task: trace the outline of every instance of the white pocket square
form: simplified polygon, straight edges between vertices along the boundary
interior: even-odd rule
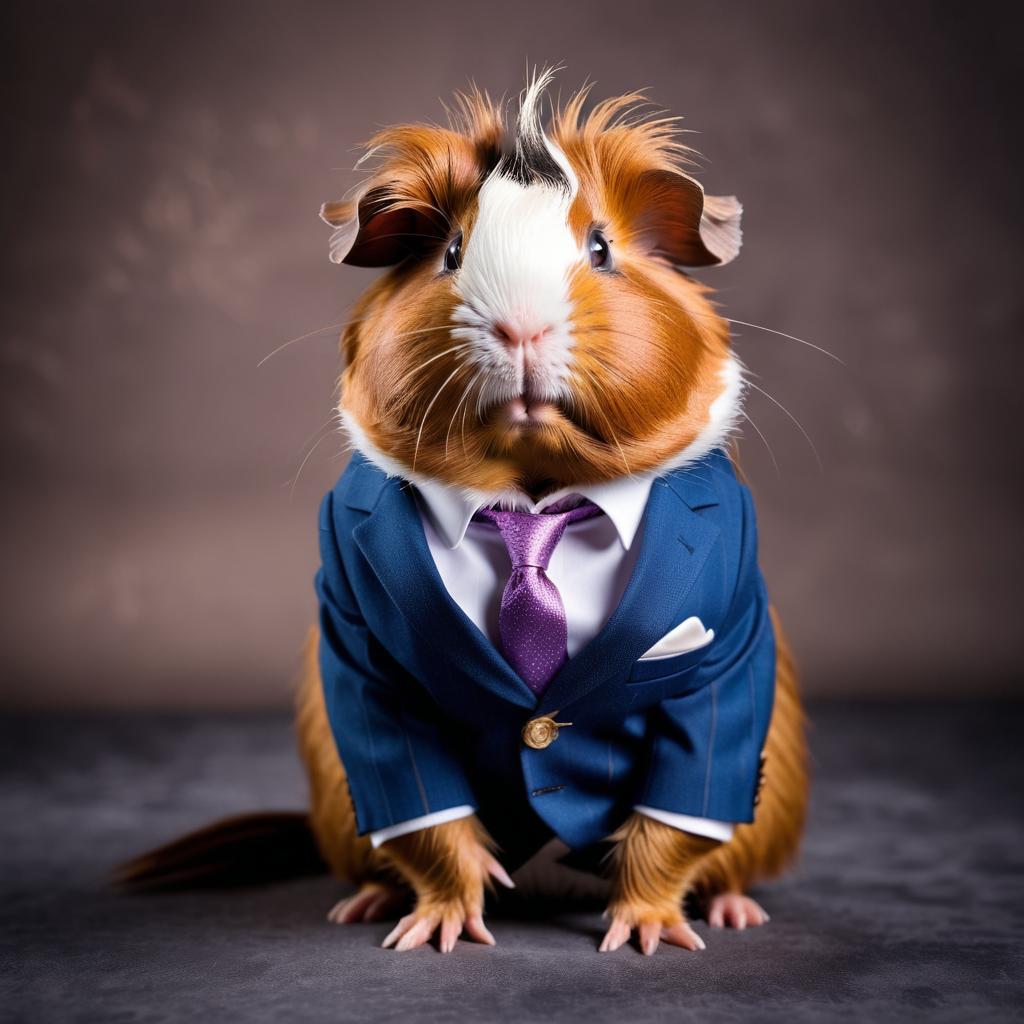
[[[714,638],[714,631],[706,628],[698,617],[691,616],[675,627],[645,653],[639,660],[644,661],[658,660],[694,651],[710,644]]]

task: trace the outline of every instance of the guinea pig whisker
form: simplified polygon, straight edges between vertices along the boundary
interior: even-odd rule
[[[689,312],[688,310],[684,310],[679,304],[660,300],[647,296],[645,298],[645,305],[650,305],[667,310],[678,315],[681,311]],[[602,309],[621,310],[631,313],[635,312],[629,305],[617,303],[613,300],[602,303]],[[667,322],[674,323],[675,321],[670,318],[666,317]]]
[[[390,337],[394,339],[402,339],[423,334],[440,333],[450,331],[450,328],[436,327],[430,327],[399,332],[391,334]]]
[[[781,473],[774,453],[765,436],[754,421],[745,410],[741,410],[741,415],[748,421],[762,441],[770,457],[777,476],[781,479]]]
[[[818,451],[813,441],[799,420],[779,401],[765,390],[752,382],[748,375],[745,381],[746,385],[760,393],[775,405],[788,417],[801,433],[814,454],[819,473],[823,475],[823,465]]]
[[[275,348],[261,359],[256,365],[257,369],[261,368],[267,361],[280,352],[297,343],[328,331],[339,330],[350,325],[344,322],[340,322],[334,324],[326,325],[296,337],[292,338]]]
[[[441,358],[469,347],[469,343],[460,343],[434,355],[405,373],[400,379],[396,386],[396,391],[401,392],[404,388],[413,378],[417,376],[430,364]]]
[[[288,340],[278,346],[262,358],[256,365],[257,369],[278,353],[297,343],[328,331],[343,330],[355,325],[376,319],[375,314],[363,317],[353,318],[346,321],[341,321],[318,328]],[[435,328],[430,328],[426,330],[438,330]]]
[[[761,330],[801,344],[813,349],[834,360],[845,368],[846,364],[839,356],[815,344],[787,333],[752,323],[726,317],[720,318],[731,324],[739,325]]]
[[[619,334],[645,342],[660,340],[654,332],[645,336],[635,334],[617,325],[609,326],[594,325],[582,328],[585,333],[600,333]],[[674,332],[687,325],[662,317],[662,322]]]
[[[343,443],[335,454],[329,457],[329,461],[338,461],[351,453],[357,451],[356,444],[348,431],[343,431]]]
[[[625,455],[625,453],[617,437],[609,425],[609,431],[622,459],[627,476],[632,476],[633,474]]]
[[[289,501],[293,500],[296,487],[301,473],[308,462],[319,446],[331,433],[331,431],[323,431],[315,442],[309,449],[305,456],[302,460],[291,482],[289,493]]]
[[[412,463],[412,471],[415,473],[418,454],[423,432],[427,419],[432,408],[445,388],[455,376],[463,370],[463,365],[460,363],[445,380],[438,389],[428,404],[421,421],[417,436]]]
[[[663,301],[647,295],[644,300],[645,305],[655,306],[668,311],[678,316],[681,312],[691,314],[689,308],[682,307],[678,302]],[[602,309],[623,311],[631,314],[635,312],[630,306],[612,300],[603,303]],[[667,316],[662,315],[662,319],[667,323],[673,326],[677,326],[677,320]]]
[[[328,324],[287,340],[262,357],[256,365],[257,369],[261,368],[264,364],[276,355],[295,344],[319,335],[328,331],[343,330],[349,327],[375,319],[375,316],[366,316]],[[424,333],[437,332],[442,329],[431,327],[399,333],[394,337],[403,338]]]
[[[300,447],[304,449],[316,438],[324,431],[330,428],[333,429],[340,427],[342,422],[342,414],[340,408],[335,407],[327,419],[323,421],[310,433],[303,440]]]
[[[465,430],[466,428],[466,419],[469,406],[469,401],[463,408],[460,430],[462,451],[465,456],[467,454]],[[479,383],[477,399],[479,409],[479,398],[483,391],[482,382],[482,375],[483,371],[481,370],[474,379],[474,383]]]
[[[612,378],[610,382],[605,382],[606,384],[610,383],[616,387],[620,388],[629,389],[632,385],[632,381],[630,378],[623,376],[622,372],[602,357],[600,353],[594,352],[587,352],[588,358],[594,359],[601,367]],[[626,334],[622,336],[643,340],[634,335]]]
[[[443,331],[444,327],[433,327],[421,328],[398,332],[392,332],[389,336],[393,338],[402,338],[429,333],[439,333]]]
[[[445,457],[447,460],[450,436],[457,416],[461,407],[469,395],[472,388],[483,371],[484,370],[480,369],[474,373],[462,394],[453,412],[446,435],[445,442]],[[465,449],[464,433],[463,435],[463,449]]]
[[[649,344],[653,343],[662,347],[660,340],[656,335],[646,337],[639,335],[613,327],[592,327],[575,330],[574,334],[584,335],[591,334],[604,334],[615,337],[622,337],[637,341],[645,344]]]
[[[594,410],[600,415],[603,422],[616,447],[623,462],[628,477],[633,475],[624,451],[612,427],[608,418],[601,409],[599,403],[594,403]],[[582,371],[596,389],[600,390],[600,383],[592,371],[585,367],[580,367]],[[598,439],[603,441],[603,438],[598,435]]]
[[[672,346],[656,335],[644,337],[625,331],[612,328],[601,328],[593,327],[573,332],[575,335],[602,334],[632,339],[647,345],[653,344],[664,356],[674,363],[678,364],[681,371],[687,369],[680,361],[679,352]],[[630,379],[623,376],[612,366],[597,353],[591,352],[587,354],[600,362],[605,369],[615,377],[615,383],[622,387],[629,387],[631,383]]]

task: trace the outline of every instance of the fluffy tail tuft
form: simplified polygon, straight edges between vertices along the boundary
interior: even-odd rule
[[[113,884],[133,890],[164,890],[210,888],[227,888],[260,884],[322,873],[327,869],[316,845],[307,813],[302,812],[268,812],[235,816],[221,820],[141,855],[118,866],[113,873]]]

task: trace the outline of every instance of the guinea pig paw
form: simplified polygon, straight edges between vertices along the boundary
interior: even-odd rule
[[[629,940],[635,928],[638,933],[639,945],[642,952],[648,956],[653,955],[662,941],[668,944],[694,951],[704,950],[705,943],[686,921],[677,918],[660,921],[643,921],[634,925],[632,915],[624,912],[613,915],[611,924],[599,948],[599,952],[612,952],[618,949]]]
[[[338,902],[332,907],[327,916],[328,921],[335,924],[346,924],[375,922],[391,916],[401,910],[408,900],[408,892],[396,886],[391,886],[378,883],[365,883],[357,893]]]
[[[422,946],[439,930],[438,950],[444,954],[453,950],[459,937],[465,932],[467,937],[482,944],[495,946],[495,939],[483,922],[482,914],[478,911],[467,914],[461,906],[451,905],[426,909],[418,908],[410,914],[403,917],[383,941],[382,948],[394,947],[396,951],[403,952]]]
[[[709,903],[707,918],[709,925],[715,928],[730,927],[740,930],[765,924],[770,920],[769,916],[759,904],[751,898],[739,893],[722,893],[712,898]]]

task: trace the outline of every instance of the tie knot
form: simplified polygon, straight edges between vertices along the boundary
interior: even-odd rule
[[[546,570],[551,557],[569,522],[601,515],[601,511],[594,503],[587,502],[565,511],[545,511],[537,513],[488,509],[480,509],[473,518],[489,522],[498,528],[505,543],[513,569],[532,567]],[[558,509],[560,502],[551,508]]]

